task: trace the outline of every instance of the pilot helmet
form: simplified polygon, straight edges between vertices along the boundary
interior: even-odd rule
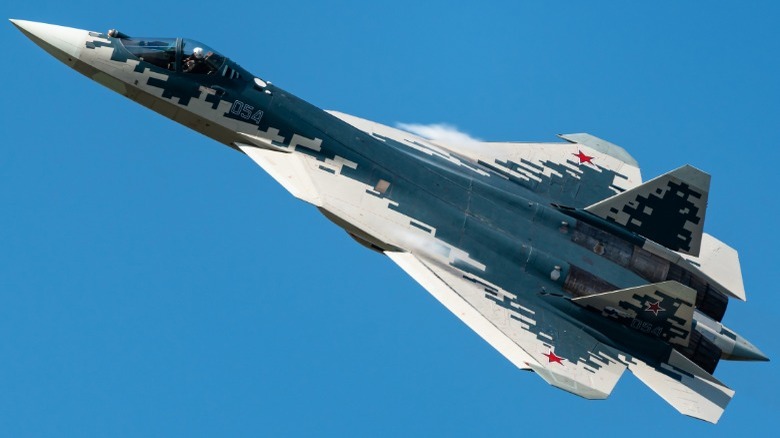
[[[194,56],[198,59],[199,59],[203,58],[204,54],[203,48],[199,47],[196,47],[193,51]]]

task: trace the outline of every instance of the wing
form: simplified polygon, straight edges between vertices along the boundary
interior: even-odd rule
[[[402,252],[385,252],[388,256],[446,307],[520,369],[532,369],[551,385],[589,399],[603,399],[609,395],[625,369],[625,365],[619,361],[616,351],[600,343],[574,325],[548,311],[519,301],[517,297],[508,293],[454,267],[425,256]]]
[[[609,395],[627,367],[644,383],[681,413],[716,424],[734,393],[732,390],[675,350],[671,350],[669,358],[659,363],[651,364],[631,355],[602,344],[576,326],[539,305],[535,306],[477,277],[430,256],[401,252],[386,252],[387,255],[459,318],[519,368],[532,370],[551,385],[588,399],[604,399]],[[686,290],[666,290],[670,285],[662,283],[593,296],[581,304],[596,305],[624,295],[640,296],[646,292],[658,295],[657,289],[683,296]]]
[[[334,116],[371,135],[386,141],[392,141],[402,146],[418,149],[428,154],[438,155],[445,159],[470,162],[549,198],[553,202],[573,207],[585,207],[641,184],[641,173],[637,162],[621,147],[588,134],[569,134],[560,136],[567,143],[484,142],[464,138],[450,139],[427,139],[415,134],[350,115],[333,111],[328,111]]]
[[[503,143],[493,142],[481,143],[481,150],[478,159],[479,163],[531,190],[550,198],[554,202],[574,207],[585,206],[626,191],[641,183],[641,174],[637,163],[623,148],[588,134],[569,134],[559,136],[570,143],[533,143],[511,142]]]

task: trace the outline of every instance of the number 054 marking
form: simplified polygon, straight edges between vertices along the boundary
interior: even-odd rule
[[[236,100],[233,104],[230,110],[230,113],[241,118],[245,120],[253,122],[258,125],[263,115],[263,111],[259,109],[255,111],[254,107],[241,101]]]

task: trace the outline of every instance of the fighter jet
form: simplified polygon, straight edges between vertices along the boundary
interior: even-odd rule
[[[715,424],[735,392],[712,375],[720,360],[768,361],[760,350],[721,322],[730,299],[746,300],[737,251],[703,231],[710,181],[708,174],[688,164],[643,183],[637,161],[621,147],[588,134],[566,134],[556,143],[500,143],[462,144],[433,140],[354,116],[318,108],[250,72],[212,48],[192,39],[135,37],[116,30],[97,32],[28,21],[10,20],[24,35],[67,66],[120,94],[250,157],[294,196],[312,205],[364,246],[386,255],[519,369],[533,371],[551,385],[590,400],[607,398],[626,368],[681,413]]]

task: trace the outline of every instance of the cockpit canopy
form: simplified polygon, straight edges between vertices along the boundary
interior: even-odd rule
[[[131,54],[144,61],[167,70],[195,74],[214,74],[225,64],[226,58],[211,48],[195,40],[179,38],[140,38],[128,37],[119,39],[123,45]]]

